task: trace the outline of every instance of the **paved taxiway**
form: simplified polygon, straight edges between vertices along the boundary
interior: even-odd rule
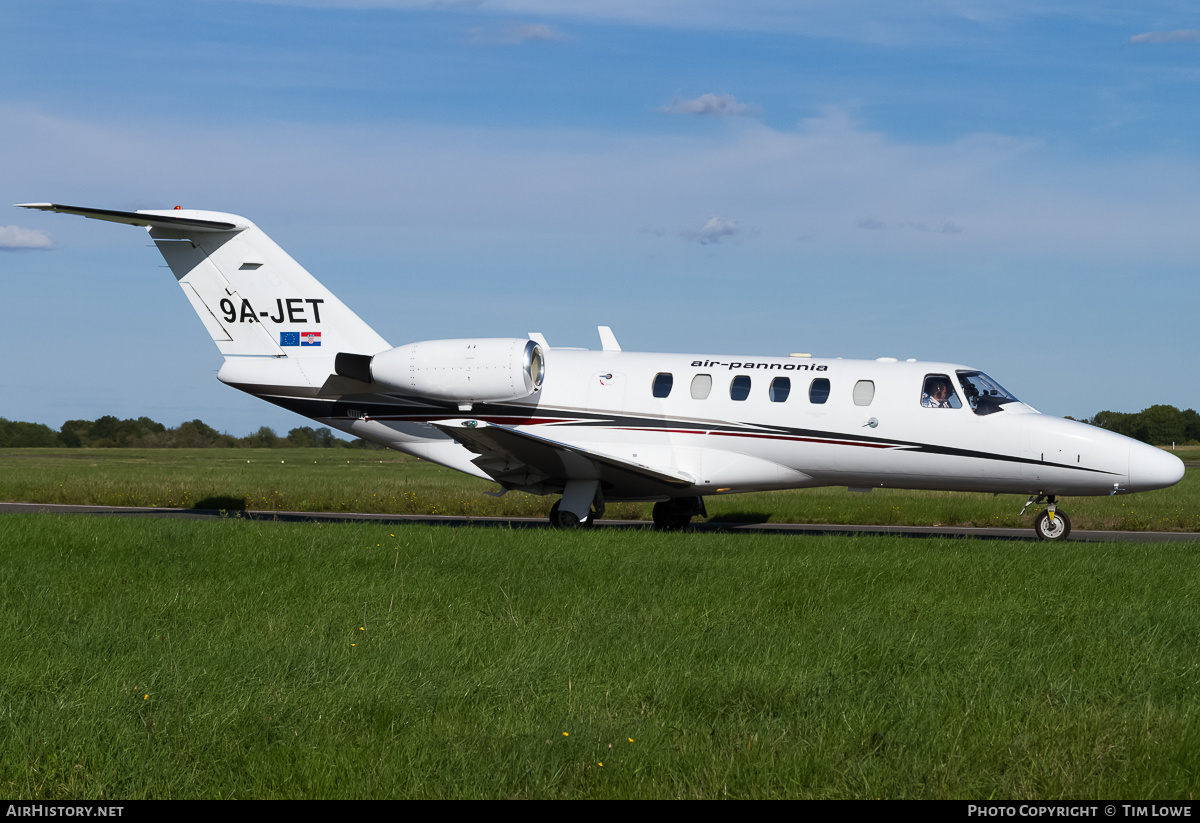
[[[0,513],[50,513],[101,516],[166,517],[189,519],[218,519],[232,516],[261,521],[282,522],[377,522],[381,524],[417,523],[456,526],[468,525],[522,528],[551,528],[545,518],[489,517],[253,511],[229,511],[167,508],[93,506],[22,503],[0,503]],[[832,534],[885,534],[909,537],[944,537],[1001,540],[1036,540],[1032,529],[922,526],[823,525],[809,524],[720,522],[694,521],[690,528],[696,532],[763,533],[825,535]],[[1199,533],[1107,531],[1074,529],[1068,540],[1078,542],[1200,542]],[[621,520],[602,520],[597,522],[597,528],[651,528],[647,521]]]

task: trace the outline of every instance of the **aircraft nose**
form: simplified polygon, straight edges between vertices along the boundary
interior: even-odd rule
[[[1183,462],[1175,456],[1161,449],[1141,443],[1137,443],[1130,446],[1129,471],[1129,490],[1134,492],[1165,488],[1176,484],[1183,478],[1185,470]]]

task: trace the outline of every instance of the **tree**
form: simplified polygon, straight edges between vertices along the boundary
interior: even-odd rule
[[[57,433],[46,425],[17,421],[10,421],[0,417],[0,448],[29,448],[52,447],[60,446],[61,442]]]
[[[1140,413],[1146,428],[1146,438],[1145,442],[1153,444],[1165,444],[1183,442],[1185,438],[1185,426],[1182,412],[1173,406],[1165,405],[1154,405]]]
[[[198,419],[180,424],[176,431],[173,444],[174,448],[195,448],[210,447],[220,445],[228,445],[226,437]]]
[[[1180,411],[1174,406],[1158,404],[1136,413],[1123,413],[1108,411],[1101,411],[1085,422],[1152,445],[1163,445],[1200,440],[1200,414],[1191,409]]]
[[[279,439],[271,427],[262,426],[254,433],[242,439],[242,445],[255,448],[272,448],[279,445]]]
[[[60,439],[63,445],[70,448],[79,448],[85,446],[85,441],[89,436],[91,421],[81,420],[67,420],[60,429]]]
[[[300,448],[311,448],[315,446],[315,431],[310,427],[300,427],[290,430],[287,436],[287,442],[289,446]]]

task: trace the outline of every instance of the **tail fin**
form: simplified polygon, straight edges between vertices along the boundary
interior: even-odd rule
[[[237,215],[191,210],[126,212],[48,204],[20,204],[25,207],[147,227],[150,234],[215,343],[225,357],[258,356],[298,358],[331,357],[339,352],[374,353],[388,349],[390,345],[250,221]]]

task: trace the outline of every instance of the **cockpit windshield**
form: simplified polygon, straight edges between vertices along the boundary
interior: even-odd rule
[[[958,371],[957,373],[963,393],[972,409],[976,414],[985,415],[1000,411],[1005,404],[1012,402],[1019,402],[1017,398],[988,376],[980,371]]]

